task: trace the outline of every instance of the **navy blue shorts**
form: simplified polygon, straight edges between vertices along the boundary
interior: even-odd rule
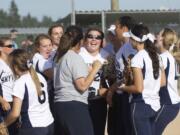
[[[55,134],[58,135],[94,135],[92,122],[89,114],[88,105],[84,103],[76,101],[70,101],[66,102],[56,102],[55,105],[55,124],[56,122],[55,129]]]
[[[104,98],[101,98],[97,99],[89,100],[89,105],[88,103],[90,115],[93,125],[94,133],[96,135],[104,135],[105,133],[106,118],[107,114],[107,106],[106,99]]]
[[[54,135],[54,124],[52,124],[47,127],[42,127],[28,128],[20,128],[19,130],[19,134],[17,135]]]
[[[134,130],[134,134],[137,135],[154,135],[154,121],[156,114],[156,113],[151,107],[151,106],[142,102],[138,102],[136,103],[132,103],[131,108],[132,118]]]
[[[180,104],[175,104],[173,105],[163,105],[159,111],[158,112],[156,116],[155,123],[155,135],[161,135],[168,124],[175,119],[178,114],[180,108]]]
[[[111,135],[129,135],[133,134],[132,126],[131,113],[129,100],[129,96],[128,93],[118,94],[119,93],[114,93],[113,98],[113,103],[112,107],[109,107],[108,116],[108,134]]]

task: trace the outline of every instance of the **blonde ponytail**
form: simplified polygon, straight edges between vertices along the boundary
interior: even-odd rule
[[[29,71],[31,76],[36,88],[38,96],[41,96],[42,94],[41,88],[41,84],[37,74],[34,68],[32,67],[34,66],[30,66]]]

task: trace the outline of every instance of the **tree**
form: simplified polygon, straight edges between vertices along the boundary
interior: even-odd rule
[[[53,22],[51,17],[45,16],[44,16],[41,23],[41,26],[50,26]]]
[[[0,10],[0,19],[1,17],[0,22],[0,27],[6,27],[8,22],[8,19],[7,21],[8,16],[6,12],[2,10]]]
[[[29,12],[28,15],[23,17],[22,20],[22,26],[25,27],[35,27],[39,26],[39,22],[38,22],[37,18],[31,16]]]
[[[13,27],[17,27],[21,25],[21,23],[20,16],[18,12],[18,8],[14,0],[12,0],[10,5],[9,14],[9,18],[8,16],[9,20],[9,26]]]

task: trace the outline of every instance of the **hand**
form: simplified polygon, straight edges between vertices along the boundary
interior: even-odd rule
[[[7,127],[4,122],[1,122],[0,127],[0,134],[3,135],[9,135]]]
[[[5,111],[7,111],[11,109],[11,107],[9,103],[7,101],[3,100],[1,102],[2,109]]]
[[[101,96],[105,96],[107,93],[107,89],[105,88],[100,88],[98,91],[99,95]]]
[[[102,67],[102,63],[98,60],[95,60],[92,65],[92,68],[98,70]]]
[[[108,91],[106,97],[107,104],[109,104],[110,108],[112,106],[112,102],[113,92],[109,90]]]
[[[119,90],[123,91],[123,89],[125,85],[124,83],[122,84],[118,87],[118,91]]]

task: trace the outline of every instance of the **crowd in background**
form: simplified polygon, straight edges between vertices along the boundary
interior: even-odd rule
[[[73,135],[104,135],[107,122],[107,127],[108,135],[161,135],[168,124],[176,118],[180,108],[180,98],[178,92],[178,81],[180,57],[180,40],[176,31],[170,28],[164,28],[158,33],[152,33],[145,24],[136,22],[132,17],[126,16],[122,16],[113,23],[104,34],[101,29],[93,27],[89,28],[85,31],[79,26],[72,25],[65,29],[62,25],[56,24],[50,27],[47,34],[39,34],[34,38],[31,34],[18,46],[15,41],[18,30],[12,29],[10,37],[0,37],[0,131],[0,135]]]

